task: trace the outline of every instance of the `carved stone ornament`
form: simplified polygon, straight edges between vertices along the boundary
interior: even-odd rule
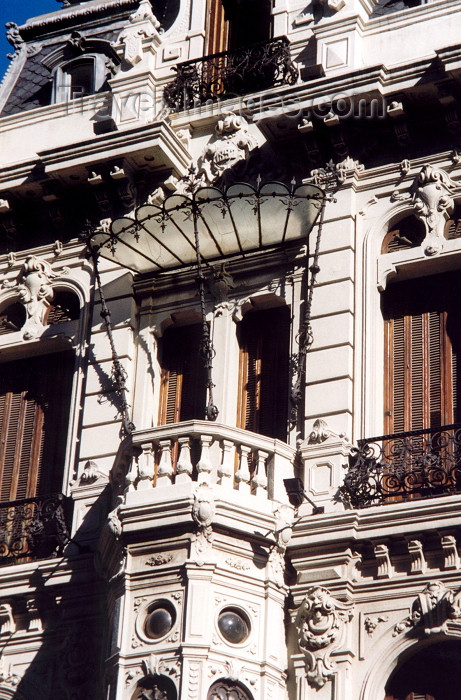
[[[6,35],[7,40],[13,47],[15,51],[15,54],[8,54],[7,58],[11,60],[17,52],[19,52],[24,44],[24,40],[21,36],[18,25],[13,22],[8,22],[4,25],[7,30]]]
[[[285,555],[286,549],[291,539],[292,534],[293,516],[293,510],[287,506],[282,506],[274,513],[277,518],[274,534],[276,540],[276,544],[271,550],[268,560],[268,567],[271,578],[280,589],[284,586],[285,560]]]
[[[454,203],[452,195],[456,185],[443,170],[435,168],[427,163],[415,178],[411,190],[413,208],[416,215],[425,225],[426,235],[422,243],[425,254],[429,256],[436,254],[441,251],[444,238],[444,230],[445,224],[454,208]]]
[[[26,321],[22,328],[23,338],[28,339],[34,338],[41,334],[45,328],[44,322],[46,313],[54,294],[51,281],[58,276],[47,261],[34,255],[30,255],[26,259],[16,280],[5,280],[1,283],[3,288],[17,288],[19,299],[26,311]],[[67,269],[61,272],[68,272]]]
[[[335,664],[330,658],[331,651],[341,645],[344,639],[345,627],[352,617],[352,605],[344,603],[332,597],[326,588],[316,586],[309,589],[297,613],[295,624],[297,629],[299,650],[306,655],[307,681],[315,687],[320,688],[332,677]]]
[[[212,547],[213,534],[211,525],[214,517],[214,502],[213,491],[206,483],[202,483],[196,489],[194,495],[194,502],[192,510],[192,516],[198,527],[197,531],[193,536],[191,546],[191,557],[198,566],[203,566],[206,555],[211,551]]]
[[[123,56],[126,63],[132,67],[142,60],[143,54],[143,39],[156,37],[159,44],[160,40],[157,30],[161,25],[153,13],[151,3],[147,0],[142,0],[137,10],[129,16],[130,25],[124,29],[118,38],[118,43],[123,44]]]
[[[343,433],[339,434],[331,430],[328,426],[327,422],[323,419],[316,419],[313,425],[313,429],[309,435],[308,444],[321,444],[330,438],[335,438],[344,439],[346,435]]]
[[[446,633],[448,621],[461,619],[461,589],[455,592],[447,588],[442,581],[434,581],[427,584],[425,588],[414,601],[410,615],[394,626],[393,637],[413,628],[420,629],[427,636],[433,634]]]
[[[212,184],[223,175],[224,171],[232,167],[238,162],[246,159],[250,151],[257,145],[247,130],[248,123],[244,118],[231,112],[224,112],[219,120],[215,129],[215,135],[205,149],[198,163],[199,174],[203,177],[203,184]]]

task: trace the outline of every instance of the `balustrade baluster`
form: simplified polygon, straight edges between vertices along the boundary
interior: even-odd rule
[[[250,481],[251,477],[249,467],[249,461],[251,458],[251,448],[242,444],[240,447],[240,462],[238,471],[236,473],[236,479],[238,486],[239,491],[250,493],[251,492]]]
[[[161,450],[161,454],[158,468],[156,486],[163,486],[171,484],[173,479],[173,468],[171,456],[171,442],[170,438],[165,440],[160,440],[159,445]]]
[[[210,458],[209,449],[213,440],[213,437],[208,435],[202,435],[200,439],[201,441],[201,455],[197,465],[198,479],[198,483],[205,483],[209,484],[211,480],[212,463]]]
[[[153,482],[155,465],[153,452],[152,451],[152,443],[146,443],[141,445],[142,452],[138,458],[138,480],[136,486],[136,490],[144,490],[153,488]]]
[[[224,486],[231,488],[233,487],[233,475],[234,471],[233,452],[234,443],[229,440],[222,440],[222,460],[218,470],[219,483]]]
[[[191,461],[190,446],[190,437],[183,437],[178,439],[179,451],[179,455],[176,468],[176,483],[182,483],[192,481],[193,466]]]
[[[251,478],[252,492],[255,495],[265,495],[267,492],[267,485],[268,483],[266,473],[266,461],[268,457],[268,453],[261,450],[257,450],[257,458],[255,471],[252,480]]]

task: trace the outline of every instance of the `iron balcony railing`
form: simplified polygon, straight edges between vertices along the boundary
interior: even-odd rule
[[[164,99],[168,107],[175,111],[181,111],[202,105],[208,101],[232,98],[263,90],[280,85],[293,85],[298,80],[298,71],[291,60],[289,40],[285,37],[281,37],[247,47],[223,52],[184,62],[175,67],[177,74],[173,81],[166,86],[164,92]]]
[[[348,469],[340,493],[341,500],[349,507],[359,508],[411,499],[419,499],[450,494],[461,491],[461,424],[454,424],[431,429],[420,430],[370,438],[359,441],[357,447],[351,450]]]
[[[69,535],[64,506],[64,496],[60,494],[32,498],[9,502],[0,503],[0,566],[27,561],[36,560],[56,556],[63,547],[69,540]]]

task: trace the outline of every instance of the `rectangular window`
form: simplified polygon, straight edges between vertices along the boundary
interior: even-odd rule
[[[237,423],[239,427],[271,437],[286,440],[287,432],[287,400],[289,349],[290,316],[288,307],[280,307],[261,311],[249,311],[239,325],[238,336],[240,347],[239,402]]]
[[[194,419],[204,419],[206,402],[206,373],[203,361],[199,352],[202,333],[202,327],[198,324],[176,327],[172,326],[166,330],[159,346],[160,354],[161,382],[159,424],[162,425]]]
[[[400,283],[390,286],[383,295],[382,306],[385,324],[385,432],[389,434],[421,429],[435,428],[459,421],[459,368],[461,345],[461,335],[459,301],[461,289],[459,274],[448,273]]]
[[[74,356],[69,352],[24,359],[0,364],[0,502],[6,502],[61,492],[65,453]]]

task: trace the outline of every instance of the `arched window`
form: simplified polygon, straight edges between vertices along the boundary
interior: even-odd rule
[[[458,700],[460,695],[461,679],[461,641],[455,640],[449,640],[430,645],[419,651],[398,666],[386,685],[386,700]]]
[[[138,681],[135,692],[131,697],[131,700],[177,700],[177,690],[172,680],[165,676],[155,674],[151,676],[147,676]]]
[[[290,316],[288,307],[284,306],[271,309],[247,311],[238,328],[238,337],[240,348],[239,379],[239,400],[237,426],[269,437],[286,440],[287,430],[287,388],[288,384]]]
[[[215,682],[210,688],[207,695],[207,700],[253,700],[253,699],[249,692],[238,682],[225,679],[222,679]]]

